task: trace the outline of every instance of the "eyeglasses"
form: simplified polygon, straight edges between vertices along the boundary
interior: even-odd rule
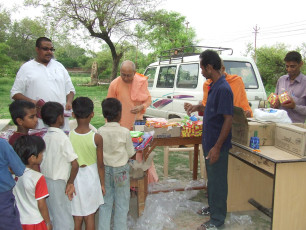
[[[53,52],[56,50],[52,47],[50,48],[48,47],[38,47],[41,49],[45,51],[49,51]]]

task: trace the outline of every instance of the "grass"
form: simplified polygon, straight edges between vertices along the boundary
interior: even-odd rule
[[[105,122],[102,112],[101,103],[104,98],[106,98],[108,89],[108,85],[92,86],[84,86],[84,84],[86,84],[90,82],[90,74],[70,74],[73,83],[76,90],[76,93],[75,98],[80,96],[89,97],[94,103],[94,111],[95,115],[91,122],[91,124],[97,128],[101,127]]]
[[[102,114],[101,103],[104,98],[106,98],[108,87],[108,85],[94,86],[82,86],[82,84],[90,83],[90,74],[70,74],[71,78],[76,90],[75,98],[81,96],[85,96],[91,98],[94,103],[94,109],[95,115],[91,122],[96,128],[101,127],[105,122]],[[0,119],[10,119],[11,117],[9,111],[9,106],[11,102],[10,95],[10,91],[12,86],[14,82],[14,78],[0,77]],[[11,120],[10,125],[13,125],[13,122]]]

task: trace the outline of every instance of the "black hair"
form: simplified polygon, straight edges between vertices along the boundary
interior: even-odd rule
[[[40,48],[41,44],[43,41],[52,42],[49,38],[45,37],[39,37],[36,41],[36,47]]]
[[[36,108],[35,104],[29,101],[23,100],[14,100],[9,106],[9,111],[12,119],[14,123],[14,124],[18,126],[17,119],[17,118],[24,119],[24,118],[27,114],[26,109],[34,109]]]
[[[49,126],[50,126],[56,123],[57,119],[59,116],[64,114],[64,108],[60,103],[56,102],[47,102],[42,106],[41,111],[41,115],[43,122]]]
[[[92,100],[90,98],[86,97],[79,97],[75,99],[72,104],[73,113],[74,113],[76,118],[88,118],[91,113],[92,113],[94,109],[94,105]]]
[[[200,54],[201,65],[205,67],[206,68],[209,63],[213,68],[213,69],[218,71],[221,70],[221,59],[218,54],[218,53],[212,50],[206,50]]]
[[[15,142],[13,146],[13,147],[15,151],[18,155],[24,164],[27,165],[29,164],[28,159],[33,155],[37,157],[38,157],[39,153],[41,153],[46,148],[44,140],[41,137],[37,136],[24,135],[24,136],[19,137]]]
[[[290,62],[292,61],[297,63],[301,63],[302,59],[302,57],[300,53],[296,51],[291,51],[287,53],[284,59],[285,62]]]
[[[108,122],[111,122],[117,119],[120,120],[121,116],[122,108],[121,102],[118,99],[114,98],[107,98],[103,100],[102,103],[101,102],[103,116],[107,119]]]

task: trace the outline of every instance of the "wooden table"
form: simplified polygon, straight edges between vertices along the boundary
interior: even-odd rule
[[[154,138],[150,145],[145,149],[143,151],[144,159],[146,160],[151,152],[158,146],[162,146],[185,145],[194,145],[193,169],[193,180],[197,180],[198,163],[199,145],[200,143],[201,145],[201,137],[192,137],[186,138],[178,137],[174,137],[172,138]],[[143,178],[139,180],[135,180],[131,179],[131,186],[139,188],[138,189],[137,200],[138,212],[139,217],[142,213],[144,209],[145,205],[145,200],[148,194],[148,176],[146,172],[144,177],[145,178]],[[197,186],[199,187],[191,188],[192,189],[202,189],[205,187],[201,186]],[[175,190],[179,190],[177,191],[184,190],[183,188],[181,189],[174,189],[171,191]],[[159,191],[155,191],[154,193],[161,192]],[[166,191],[161,191],[164,192],[168,192]]]
[[[293,155],[279,149],[273,146],[260,146],[260,153],[254,152],[249,148],[233,142],[233,147],[230,151],[229,159],[228,178],[228,212],[252,210],[256,208],[247,202],[251,198],[268,208],[272,208],[272,224],[271,229],[279,230],[286,229],[306,229],[306,220],[305,216],[306,204],[306,160]]]

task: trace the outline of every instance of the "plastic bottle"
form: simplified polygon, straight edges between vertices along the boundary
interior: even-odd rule
[[[255,136],[251,137],[250,142],[250,148],[255,149],[259,149],[260,140],[259,137],[257,137],[258,132],[256,131],[254,131],[254,135]]]

